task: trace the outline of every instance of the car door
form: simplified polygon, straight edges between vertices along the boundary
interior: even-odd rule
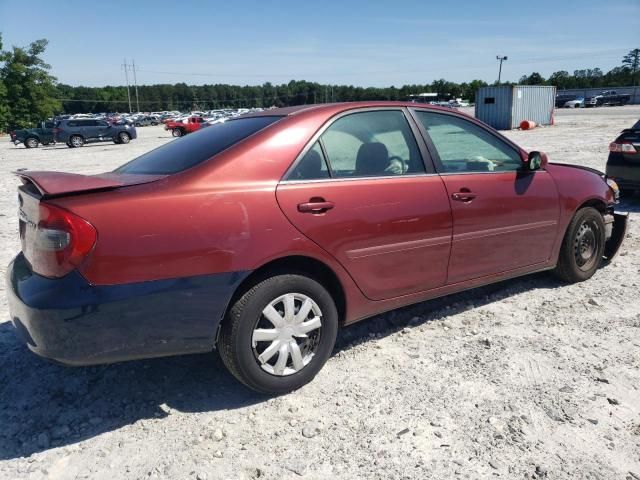
[[[109,123],[105,121],[99,120],[95,121],[96,125],[96,133],[97,137],[101,140],[110,140],[112,137],[112,128]]]
[[[450,208],[443,182],[433,171],[426,170],[414,131],[401,108],[350,112],[335,118],[314,137],[277,188],[277,200],[288,219],[305,235],[328,252],[344,266],[367,297],[377,300],[390,298],[442,286],[446,280],[452,224]]]
[[[78,126],[82,136],[88,141],[93,140],[96,136],[96,121],[88,119],[77,120]]]
[[[452,250],[447,283],[454,283],[509,271],[519,268],[542,265],[550,259],[557,234],[559,214],[559,198],[556,186],[550,175],[544,170],[526,171],[521,168],[523,160],[519,149],[492,131],[477,123],[458,114],[411,109],[427,141],[437,169],[443,180],[450,199],[453,218]]]

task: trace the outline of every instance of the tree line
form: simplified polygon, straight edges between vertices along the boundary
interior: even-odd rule
[[[489,85],[481,80],[457,83],[441,79],[429,83],[379,88],[348,85],[328,85],[301,80],[275,85],[268,82],[257,86],[243,86],[223,84],[189,85],[182,83],[138,86],[137,102],[132,87],[130,91],[132,109],[147,112],[169,110],[206,110],[222,108],[278,107],[314,103],[368,100],[405,100],[409,95],[427,92],[474,101],[477,88]],[[58,114],[101,112],[129,112],[129,101],[126,86],[85,87],[62,84],[48,72],[52,68],[41,59],[48,42],[44,39],[38,40],[25,47],[14,47],[4,51],[0,33],[0,131],[31,126],[42,120]],[[558,89],[625,86],[637,83],[640,58],[640,49],[635,49],[623,58],[622,65],[604,74],[599,68],[574,71],[572,75],[565,71],[555,72],[547,79],[535,72],[518,80],[522,84],[555,85]]]

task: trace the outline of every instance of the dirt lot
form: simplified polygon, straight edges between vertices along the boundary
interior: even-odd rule
[[[548,274],[534,275],[382,315],[341,331],[334,355],[313,383],[290,395],[268,400],[245,389],[226,373],[216,354],[169,358],[89,368],[64,368],[42,361],[17,342],[11,330],[3,283],[0,287],[0,479],[162,478],[173,479],[444,479],[453,478],[640,479],[640,215],[640,198],[620,206],[633,212],[632,222],[620,256],[586,283],[567,286]],[[57,146],[28,150],[10,145],[4,136],[0,144],[0,274],[18,248],[14,169],[22,168],[94,173],[108,170],[172,138],[159,127],[139,129],[140,138],[128,145],[99,144],[78,149]],[[638,105],[592,110],[558,111],[556,126],[506,134],[526,148],[545,150],[553,159],[604,169],[609,141],[640,117]]]

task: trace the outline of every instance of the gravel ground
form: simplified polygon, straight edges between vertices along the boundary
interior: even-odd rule
[[[147,479],[428,479],[466,478],[549,479],[640,479],[640,265],[640,198],[621,205],[632,212],[632,222],[620,256],[587,282],[566,286],[548,274],[537,274],[395,311],[342,330],[333,356],[313,383],[290,395],[269,399],[252,393],[234,381],[215,354],[186,356],[87,368],[65,368],[42,361],[17,342],[11,330],[4,289],[0,286],[0,473],[1,479]],[[58,146],[28,150],[10,145],[3,137],[0,147],[0,275],[18,248],[14,170],[20,167],[90,173],[106,171],[172,138],[158,126],[139,129],[140,138],[129,145],[98,144],[74,150]],[[639,105],[591,110],[558,111],[555,126],[506,133],[525,148],[545,150],[552,159],[604,169],[608,145],[620,130],[640,118]]]

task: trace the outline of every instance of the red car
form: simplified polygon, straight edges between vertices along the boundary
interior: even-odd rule
[[[604,260],[613,258],[624,236],[628,217],[613,211],[618,188],[601,173],[587,168],[550,163],[542,152],[528,153],[483,123],[449,109],[402,103],[369,102],[290,107],[247,115],[218,124],[144,154],[110,173],[91,176],[50,172],[17,172],[24,184],[19,187],[21,252],[8,268],[8,292],[11,317],[17,333],[34,353],[65,364],[84,365],[138,358],[219,350],[226,367],[242,382],[260,392],[282,393],[309,383],[331,355],[338,327],[399,307],[529,273],[551,269],[568,283],[589,279]]]
[[[165,123],[165,130],[171,130],[173,137],[180,137],[185,135],[189,133],[192,133],[200,129],[205,122],[204,118],[197,116],[192,116],[179,120],[170,120]]]

